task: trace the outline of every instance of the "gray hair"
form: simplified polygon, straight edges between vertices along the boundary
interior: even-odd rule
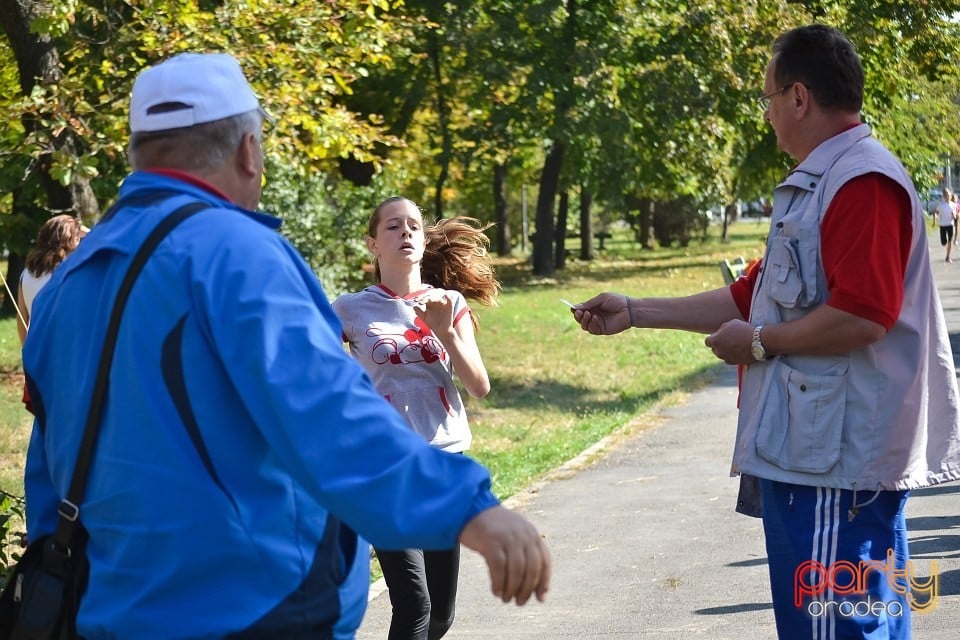
[[[197,172],[219,168],[235,151],[246,134],[253,133],[259,142],[261,138],[263,116],[259,110],[253,110],[238,115],[189,127],[149,132],[138,132],[131,135],[128,150],[128,159],[133,169],[138,170],[150,167],[164,167]]]

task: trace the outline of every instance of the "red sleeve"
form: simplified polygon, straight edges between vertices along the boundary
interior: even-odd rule
[[[470,307],[465,307],[458,312],[453,320],[453,326],[456,326],[459,321],[465,316],[471,313]]]
[[[752,295],[756,281],[761,271],[762,259],[758,258],[751,261],[742,275],[735,280],[730,286],[730,291],[742,318],[749,319],[752,300]],[[737,371],[738,375],[738,393],[736,407],[740,408],[742,378],[745,366],[739,363]]]
[[[22,401],[26,410],[33,414],[34,412],[32,407],[32,403],[26,383],[24,383],[23,388]]]
[[[742,318],[749,319],[750,312],[754,287],[759,274],[762,260],[758,259],[751,262],[743,274],[732,283],[729,288],[735,303],[739,310]]]
[[[821,223],[821,255],[829,293],[828,305],[880,324],[889,330],[895,322],[902,307],[904,276],[913,234],[910,197],[908,193],[892,179],[877,173],[870,173],[851,180],[840,189],[831,202]]]

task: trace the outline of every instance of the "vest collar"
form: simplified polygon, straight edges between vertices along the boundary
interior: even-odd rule
[[[813,192],[815,190],[820,179],[838,159],[853,146],[862,140],[871,136],[871,130],[869,126],[861,123],[842,132],[824,141],[813,150],[806,159],[791,171],[780,186],[788,186]]]

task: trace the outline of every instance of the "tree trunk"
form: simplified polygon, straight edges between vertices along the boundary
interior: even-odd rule
[[[507,168],[505,164],[496,164],[493,171],[493,185],[494,219],[496,223],[496,231],[498,255],[504,257],[512,254],[510,231],[507,208],[506,184]]]
[[[429,38],[430,58],[433,64],[434,80],[436,91],[436,105],[441,141],[441,152],[438,158],[440,170],[435,183],[434,208],[434,214],[437,219],[444,218],[444,206],[443,191],[448,174],[452,153],[453,142],[449,124],[449,109],[442,74],[441,63],[441,44],[435,32],[431,30]]]
[[[727,243],[730,241],[729,236],[729,226],[734,220],[736,212],[736,204],[731,204],[723,207],[722,226],[721,243]]]
[[[557,219],[555,253],[555,266],[557,270],[563,270],[565,266],[566,252],[565,247],[566,229],[568,216],[569,202],[569,194],[567,189],[560,192]]]
[[[39,36],[30,30],[31,23],[48,9],[48,3],[34,0],[0,0],[0,24],[7,36],[17,64],[22,95],[29,95],[36,84],[47,86],[58,85],[63,75],[59,65],[59,54],[53,42],[46,36]],[[54,153],[65,152],[71,156],[77,155],[77,141],[70,130],[65,130],[53,139],[54,151],[40,155],[36,167],[36,176],[45,190],[50,210],[59,213],[70,213],[88,219],[98,213],[98,205],[88,180],[75,176],[71,185],[65,186],[49,175]],[[23,123],[28,135],[43,126],[42,116],[24,119]]]
[[[559,185],[559,180],[568,139],[567,130],[570,110],[574,107],[578,24],[578,0],[566,0],[567,15],[564,23],[562,40],[552,63],[562,73],[561,80],[555,88],[554,119],[549,137],[553,142],[544,164],[541,175],[536,214],[536,231],[533,254],[533,275],[552,276],[554,272],[554,253],[551,246],[554,238],[553,208]]]
[[[558,190],[559,180],[565,149],[565,144],[559,141],[555,141],[545,160],[540,179],[535,221],[536,228],[533,246],[533,263],[532,270],[534,275],[548,277],[555,274],[553,249],[554,229],[554,201]]]
[[[581,187],[580,196],[580,219],[581,239],[580,260],[594,260],[593,243],[593,228],[591,211],[592,201],[592,193],[584,187]]]
[[[20,275],[24,267],[24,259],[16,253],[10,253],[7,262],[7,270],[4,275],[9,291],[4,286],[0,292],[0,298],[3,302],[2,307],[4,316],[16,314],[15,304],[17,299]]]
[[[640,232],[639,239],[642,249],[647,250],[651,250],[654,248],[652,240],[652,229],[655,210],[655,204],[653,200],[644,198],[641,202],[640,211]]]

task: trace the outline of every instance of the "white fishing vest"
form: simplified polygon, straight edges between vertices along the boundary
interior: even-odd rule
[[[770,232],[760,274],[753,295],[750,322],[758,326],[799,319],[827,302],[829,296],[821,258],[820,223],[834,195],[849,180],[867,173],[881,173],[893,179],[911,195],[913,236],[905,275],[903,304],[895,324],[882,339],[864,348],[839,356],[782,355],[750,365],[743,374],[739,420],[732,471],[787,483],[858,490],[903,490],[960,479],[960,424],[956,375],[942,308],[933,277],[921,206],[906,170],[871,134],[868,126],[861,124],[822,143],[775,190]]]

